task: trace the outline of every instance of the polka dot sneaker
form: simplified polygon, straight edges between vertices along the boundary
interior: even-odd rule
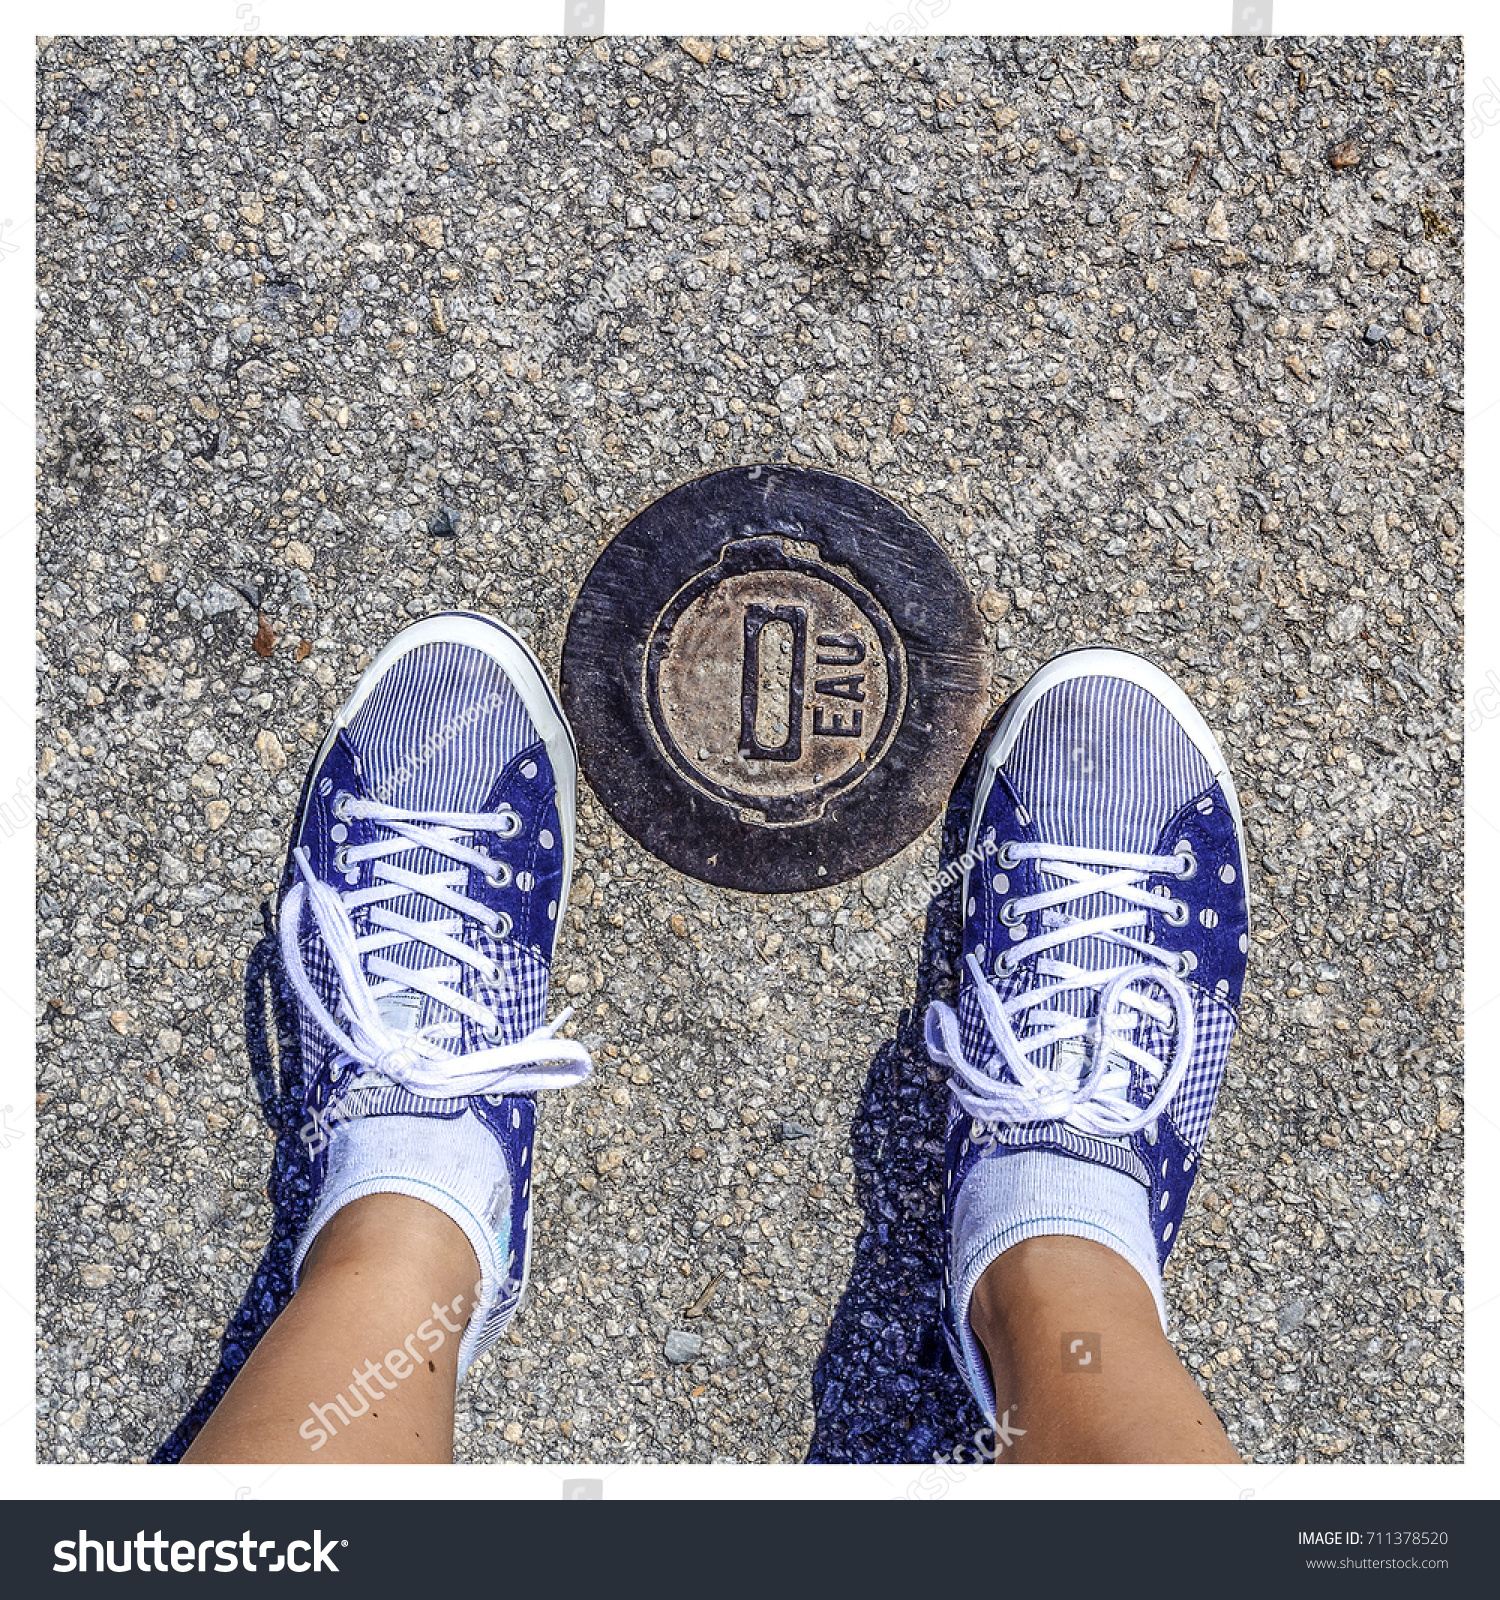
[[[468,1235],[481,1269],[460,1351],[461,1372],[500,1337],[523,1293],[529,1262],[536,1091],[579,1083],[591,1069],[585,1048],[556,1034],[569,1013],[544,1021],[548,982],[571,877],[577,765],[571,730],[535,656],[511,630],[483,616],[452,612],[409,626],[385,647],[337,715],[309,774],[293,834],[278,916],[282,963],[297,1004],[314,1211],[295,1258],[298,1269],[319,1229],[345,1204],[378,1191],[411,1194],[446,1212]]]
[[[1062,654],[1037,673],[1006,708],[987,752],[973,803],[964,891],[963,962],[956,1006],[934,1002],[927,1015],[928,1053],[951,1074],[944,1206],[949,1250],[942,1295],[945,1332],[972,1390],[994,1421],[994,1380],[967,1317],[974,1285],[997,1255],[1028,1237],[1066,1235],[1095,1239],[1131,1261],[1147,1281],[1166,1327],[1160,1273],[1179,1231],[1234,1031],[1249,943],[1240,806],[1222,754],[1204,720],[1165,673],[1135,655],[1107,648]]]

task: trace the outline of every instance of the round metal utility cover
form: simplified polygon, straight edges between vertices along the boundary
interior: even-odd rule
[[[587,777],[614,818],[650,851],[691,877],[728,887],[769,893],[805,890],[844,880],[892,856],[924,830],[946,800],[986,712],[991,657],[967,587],[932,537],[899,507],[860,483],[816,470],[765,465],[713,473],[672,490],[636,516],[604,550],[586,579],[570,620],[563,658],[563,696]]]

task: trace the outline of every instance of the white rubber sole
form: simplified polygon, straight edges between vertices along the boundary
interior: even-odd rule
[[[363,675],[334,718],[317,759],[320,766],[339,731],[346,727],[390,668],[414,649],[430,644],[453,643],[472,647],[493,659],[513,685],[546,748],[557,782],[557,798],[563,845],[563,879],[549,957],[554,955],[568,902],[573,869],[578,763],[575,739],[539,659],[519,635],[500,622],[477,613],[451,612],[428,617],[405,628],[389,641]]]
[[[1067,651],[1043,665],[1021,689],[1004,714],[988,747],[973,801],[967,847],[970,860],[997,770],[1005,762],[1019,737],[1027,717],[1044,695],[1061,683],[1084,677],[1111,677],[1130,682],[1154,696],[1174,718],[1209,765],[1213,778],[1223,787],[1229,801],[1239,847],[1241,880],[1247,883],[1243,821],[1238,795],[1219,744],[1203,717],[1181,689],[1164,671],[1132,652],[1105,647]],[[968,898],[968,871],[964,878],[964,898]]]

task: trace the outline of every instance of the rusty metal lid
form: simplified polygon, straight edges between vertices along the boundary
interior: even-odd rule
[[[991,656],[967,587],[934,539],[907,513],[865,485],[818,470],[763,464],[718,472],[684,484],[646,507],[606,547],[589,573],[571,616],[563,657],[562,693],[587,778],[620,826],[661,859],[700,881],[756,892],[793,892],[837,883],[888,859],[924,830],[945,802],[987,711]]]

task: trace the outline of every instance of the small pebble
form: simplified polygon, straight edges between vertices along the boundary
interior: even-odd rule
[[[703,1338],[697,1333],[679,1330],[673,1330],[667,1334],[664,1346],[664,1355],[667,1362],[676,1365],[688,1363],[696,1359],[702,1351]]]

